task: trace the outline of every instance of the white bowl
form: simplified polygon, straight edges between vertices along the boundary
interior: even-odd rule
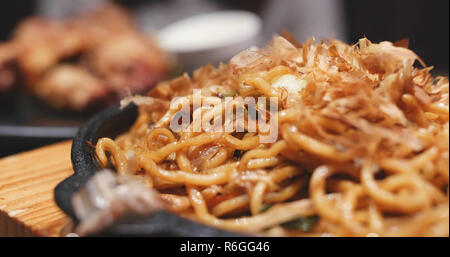
[[[174,54],[180,66],[186,71],[191,71],[199,67],[210,63],[215,64],[228,61],[232,56],[249,47],[260,43],[260,34],[262,26],[262,21],[256,14],[244,11],[220,11],[194,16],[178,21],[167,26],[160,30],[156,37],[158,42],[161,47],[170,53]]]

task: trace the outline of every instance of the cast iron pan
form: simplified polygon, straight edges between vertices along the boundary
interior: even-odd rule
[[[105,137],[114,138],[120,134],[128,130],[137,117],[137,108],[133,103],[121,110],[117,105],[101,112],[89,120],[78,132],[73,141],[71,152],[71,158],[74,171],[74,175],[61,182],[55,189],[55,201],[60,208],[76,222],[77,222],[71,201],[73,195],[98,171],[102,169],[95,155],[93,147],[90,146],[88,142],[95,144],[98,138]],[[104,236],[201,236],[205,237],[242,236],[234,233],[209,227],[180,217],[167,211],[158,211],[150,216],[144,217],[126,217],[98,234]]]

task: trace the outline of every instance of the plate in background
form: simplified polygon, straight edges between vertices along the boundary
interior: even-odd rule
[[[0,96],[0,157],[2,157],[57,142],[73,138],[80,127],[88,120],[90,113],[79,114],[55,111],[46,106],[33,96],[22,92],[15,91]]]

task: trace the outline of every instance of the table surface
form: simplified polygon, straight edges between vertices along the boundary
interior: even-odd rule
[[[71,141],[62,142],[0,159],[0,236],[60,236],[62,229],[70,225],[71,221],[57,206],[54,200],[53,190],[57,184],[69,176],[73,174],[70,156]]]

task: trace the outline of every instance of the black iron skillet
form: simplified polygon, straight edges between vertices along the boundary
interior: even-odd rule
[[[95,144],[99,138],[104,137],[114,138],[120,134],[128,130],[137,117],[137,108],[133,103],[121,110],[118,106],[107,109],[91,118],[78,132],[73,141],[71,152],[71,158],[74,171],[74,175],[61,182],[54,190],[56,204],[77,223],[72,204],[72,196],[81,188],[82,188],[93,175],[102,168],[95,155],[94,150],[88,143]],[[200,236],[209,237],[213,236],[217,237],[222,236],[243,236],[234,233],[209,227],[180,217],[167,211],[159,211],[147,217],[133,218],[129,217],[124,219],[101,232],[99,235],[108,236]]]

